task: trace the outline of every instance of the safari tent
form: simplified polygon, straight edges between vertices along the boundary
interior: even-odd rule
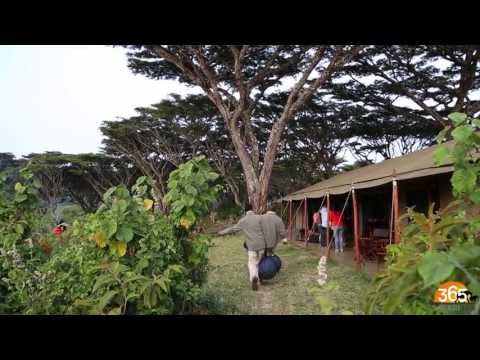
[[[333,177],[292,193],[281,199],[284,213],[288,219],[288,240],[303,241],[307,247],[309,242],[315,242],[318,238],[318,233],[312,232],[313,214],[324,204],[329,210],[333,206],[342,211],[345,227],[344,237],[346,242],[347,252],[352,255],[358,269],[364,261],[383,260],[386,245],[399,242],[402,224],[399,219],[408,207],[415,207],[416,211],[427,212],[432,203],[437,210],[447,205],[452,200],[450,178],[453,171],[453,164],[448,162],[441,166],[434,165],[434,154],[439,145],[431,147],[399,157],[339,174]],[[326,254],[330,255],[332,235],[328,230]],[[452,147],[453,142],[448,142],[440,146]]]

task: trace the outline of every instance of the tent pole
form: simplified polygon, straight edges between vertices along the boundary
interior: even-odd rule
[[[358,220],[358,215],[357,200],[355,190],[352,184],[352,204],[353,208],[354,234],[355,252],[356,262],[356,271],[360,271],[361,260],[360,255],[359,237]]]
[[[288,240],[291,241],[292,239],[292,227],[291,229],[292,223],[292,200],[290,200],[288,205],[289,207],[289,215],[288,220],[289,218],[288,227]]]
[[[304,236],[305,236],[304,240],[305,242],[308,236],[308,218],[307,201],[307,197],[305,197],[304,202],[304,228],[305,232]]]
[[[394,218],[395,206],[394,208],[395,200],[395,192],[392,184],[392,188],[391,207],[390,225],[389,230],[389,244],[392,244],[392,240],[394,229]]]
[[[326,236],[327,248],[326,255],[328,259],[330,255],[330,223],[329,219],[330,215],[330,199],[329,192],[327,192],[327,227],[326,232],[327,232]]]
[[[394,240],[397,245],[400,241],[400,232],[399,211],[399,194],[397,181],[395,178],[393,181],[394,202],[394,212],[395,232],[395,236]]]

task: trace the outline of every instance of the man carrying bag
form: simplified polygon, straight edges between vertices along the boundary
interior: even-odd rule
[[[248,257],[248,262],[249,278],[252,288],[254,291],[258,290],[259,277],[258,272],[258,265],[262,257],[262,255],[265,249],[265,239],[261,224],[261,215],[256,214],[250,210],[246,212],[245,216],[240,219],[237,224],[217,233],[220,235],[224,235],[242,231],[246,237],[246,241],[244,245],[247,251]]]

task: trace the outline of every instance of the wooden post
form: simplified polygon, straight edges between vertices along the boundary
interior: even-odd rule
[[[289,211],[288,234],[288,240],[291,241],[292,239],[292,200],[290,200],[289,203]]]
[[[304,226],[305,232],[304,237],[305,235],[304,241],[306,241],[306,239],[308,236],[308,216],[307,201],[307,197],[305,197],[304,202]]]
[[[392,239],[394,231],[394,221],[395,205],[394,207],[395,201],[395,191],[393,190],[393,186],[392,184],[392,188],[391,207],[390,225],[389,228],[389,244],[392,244]]]
[[[400,236],[399,207],[399,198],[398,185],[396,179],[393,179],[394,204],[394,226],[395,224],[394,231],[394,240],[397,245],[400,241]]]
[[[355,190],[352,185],[352,196],[353,216],[354,239],[355,247],[356,267],[357,271],[360,271],[361,262],[360,253],[359,235],[358,212],[356,195]]]
[[[329,220],[330,214],[330,199],[329,192],[327,192],[327,226],[326,233],[327,251],[326,255],[328,259],[330,255],[330,224]]]

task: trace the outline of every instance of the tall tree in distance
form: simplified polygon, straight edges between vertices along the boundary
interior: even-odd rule
[[[243,183],[239,161],[228,135],[223,119],[214,106],[204,95],[190,95],[184,98],[172,93],[169,98],[148,107],[140,107],[136,109],[138,115],[119,121],[104,122],[102,129],[104,136],[104,151],[113,156],[121,156],[131,159],[144,174],[154,179],[158,195],[158,202],[165,194],[166,184],[169,175],[177,166],[193,157],[201,154],[206,155],[211,164],[222,177],[237,206],[244,207],[241,191]]]
[[[424,125],[432,126],[439,130],[449,123],[448,114],[455,112],[463,112],[473,116],[480,111],[480,95],[478,91],[480,87],[480,46],[417,45],[413,46],[398,45],[394,46],[383,46],[375,45],[366,48],[355,64],[349,64],[338,72],[336,76],[342,76],[347,80],[337,85],[337,96],[353,101],[362,103],[365,107],[373,112],[386,113],[390,116],[395,117],[416,116],[418,121],[423,121]]]
[[[41,184],[40,193],[49,208],[55,213],[59,204],[65,195],[64,178],[65,169],[68,165],[68,161],[64,158],[62,153],[58,152],[46,152],[41,154],[33,153],[23,157],[28,160],[28,166],[40,183]]]
[[[287,124],[319,88],[327,84],[333,74],[344,65],[352,60],[361,50],[363,46],[294,46],[290,45],[272,46],[251,46],[247,45],[215,46],[162,46],[129,46],[129,66],[133,72],[142,74],[155,79],[175,79],[192,86],[198,86],[215,106],[223,118],[230,137],[241,164],[245,179],[249,201],[257,212],[263,212],[266,208],[274,162]],[[286,100],[268,132],[268,138],[265,148],[260,149],[259,141],[253,130],[252,117],[265,97],[280,91],[279,85],[287,86],[287,82],[291,83],[287,95]]]

